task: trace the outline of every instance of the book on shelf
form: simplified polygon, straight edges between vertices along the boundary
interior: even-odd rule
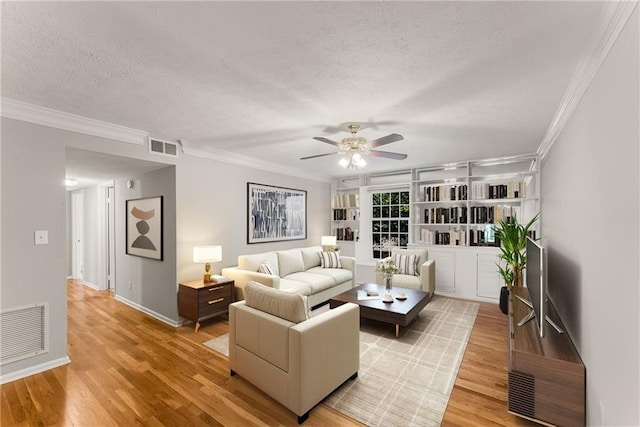
[[[432,185],[423,187],[423,201],[429,202],[444,201],[452,201],[467,200],[467,184],[456,184],[454,185]]]
[[[476,182],[472,183],[471,196],[473,200],[507,199],[512,198],[525,198],[525,183],[522,179],[518,181],[510,181],[505,183],[493,184],[485,182]]]
[[[440,231],[423,228],[421,231],[421,240],[424,244],[433,245],[467,246],[466,231],[459,229],[451,229],[447,231]]]
[[[359,208],[359,194],[355,193],[343,193],[341,194],[336,194],[333,196],[332,207],[335,208]]]

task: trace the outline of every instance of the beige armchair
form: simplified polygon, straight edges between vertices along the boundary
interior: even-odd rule
[[[435,291],[435,260],[429,260],[427,250],[392,248],[390,258],[393,259],[396,254],[412,255],[417,255],[417,269],[418,275],[396,274],[393,275],[392,284],[394,286],[418,290],[429,293],[431,298]],[[383,275],[377,271],[376,276],[377,283],[383,284]]]
[[[306,309],[303,303],[295,302],[305,299],[298,294],[278,290],[250,282],[245,288],[245,300],[231,304],[229,314],[229,364],[232,377],[236,373],[265,392],[297,415],[299,424],[307,419],[311,409],[348,379],[356,379],[359,366],[359,306],[349,303],[302,321]],[[260,293],[256,298],[252,289]]]

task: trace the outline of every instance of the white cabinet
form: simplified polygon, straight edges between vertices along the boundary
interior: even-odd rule
[[[449,247],[414,245],[409,245],[411,249],[426,248],[428,252],[428,258],[435,260],[436,272],[436,292],[443,295],[496,303],[499,299],[500,289],[503,284],[497,265],[500,253],[498,248],[476,247]]]
[[[477,291],[476,295],[479,297],[490,298],[494,299],[499,298],[500,290],[504,283],[498,269],[499,256],[497,252],[495,253],[481,253],[477,254]]]
[[[455,282],[456,260],[456,252],[452,250],[434,250],[428,252],[429,259],[435,260],[436,272],[436,292],[454,294],[455,292]]]

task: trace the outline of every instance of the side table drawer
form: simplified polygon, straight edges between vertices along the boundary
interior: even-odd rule
[[[231,297],[231,287],[227,285],[217,285],[209,288],[200,290],[198,305],[200,317],[208,316],[214,313],[222,312],[227,310],[230,303],[232,302]]]

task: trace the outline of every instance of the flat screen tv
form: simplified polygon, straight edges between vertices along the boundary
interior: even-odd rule
[[[532,310],[517,324],[520,326],[535,318],[540,337],[544,337],[546,323],[550,323],[559,334],[564,332],[551,320],[547,314],[547,256],[545,248],[529,237],[527,237],[526,246],[526,255],[525,284],[529,291],[530,301],[519,298]]]

